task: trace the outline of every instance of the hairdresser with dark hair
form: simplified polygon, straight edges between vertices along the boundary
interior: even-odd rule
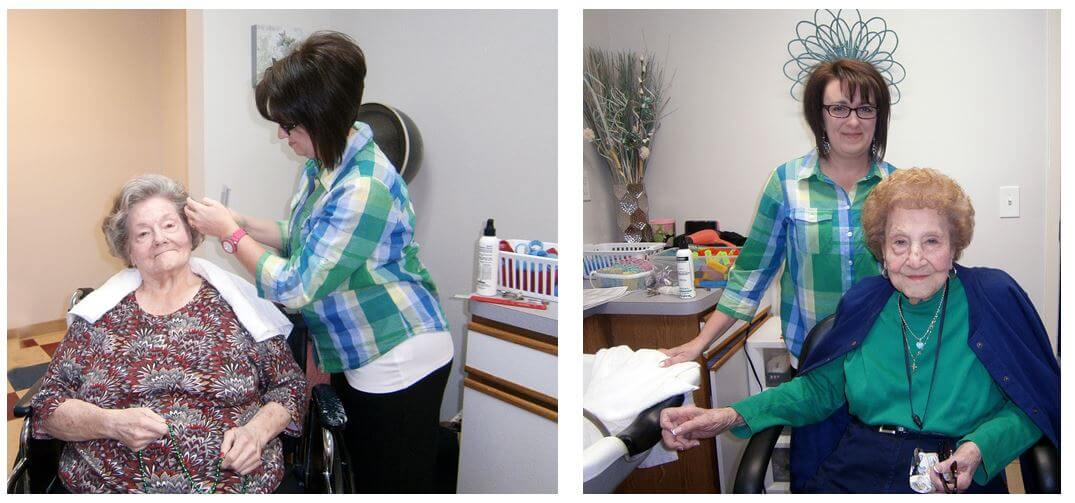
[[[351,38],[339,32],[315,32],[287,56],[267,68],[254,93],[260,115],[278,125],[278,134],[298,155],[308,158],[287,220],[276,221],[237,214],[212,199],[188,200],[186,213],[192,225],[204,234],[219,237],[224,248],[252,273],[260,296],[301,312],[310,330],[319,367],[330,374],[348,415],[347,437],[357,489],[362,492],[434,492],[439,411],[453,356],[453,344],[433,281],[419,259],[414,234],[415,216],[405,183],[374,141],[368,125],[356,121],[366,72],[364,54]]]
[[[715,311],[695,338],[675,348],[662,349],[669,357],[662,365],[694,360],[738,320],[752,320],[767,289],[780,270],[780,315],[783,337],[790,354],[797,359],[805,337],[817,322],[834,313],[843,294],[861,279],[880,274],[880,266],[867,248],[860,221],[862,206],[871,190],[896,169],[884,160],[891,100],[885,79],[870,63],[847,58],[819,63],[810,74],[803,95],[803,115],[813,134],[814,150],[777,167],[768,178],[747,241],[731,272]]]

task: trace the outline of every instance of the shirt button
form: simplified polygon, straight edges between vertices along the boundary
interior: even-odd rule
[[[975,344],[978,349],[982,349],[983,348],[983,344],[982,342],[979,342]]]
[[[853,264],[853,260],[848,260],[848,264],[851,265]]]
[[[1009,382],[1010,380],[1009,376],[1003,376],[1002,379],[1003,382]]]
[[[1033,408],[1032,411],[1033,414],[1038,414],[1039,412],[1038,408]]]
[[[847,234],[848,237],[852,237],[853,235],[853,231],[848,231]]]
[[[853,347],[857,346],[858,341],[857,340],[853,340],[851,343],[852,348]]]

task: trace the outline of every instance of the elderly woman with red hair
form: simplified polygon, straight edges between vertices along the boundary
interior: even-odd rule
[[[741,438],[774,425],[787,424],[795,427],[791,452],[792,490],[804,492],[912,492],[908,477],[915,451],[953,453],[933,466],[917,491],[1006,492],[1003,468],[1043,435],[1059,446],[1059,368],[1041,320],[1023,289],[1005,272],[987,268],[967,268],[955,263],[972,239],[975,213],[968,197],[955,181],[931,169],[899,170],[875,188],[864,205],[862,223],[870,250],[883,265],[882,274],[857,283],[841,300],[831,333],[808,354],[796,379],[726,407],[712,410],[689,407],[665,409],[661,419],[665,444],[682,450],[728,429]]]

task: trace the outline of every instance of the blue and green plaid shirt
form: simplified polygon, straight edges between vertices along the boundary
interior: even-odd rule
[[[259,258],[255,280],[259,296],[300,311],[306,321],[315,346],[318,363],[325,372],[335,372],[362,367],[413,335],[449,329],[438,300],[436,287],[418,257],[418,244],[413,241],[415,218],[406,185],[390,161],[372,139],[372,132],[366,124],[357,122],[339,167],[332,171],[320,171],[314,161],[307,161],[297,193],[291,201],[291,219],[279,222],[282,246],[281,257],[267,251]]]
[[[791,353],[798,357],[804,338],[817,322],[834,313],[841,296],[862,278],[879,274],[879,265],[866,246],[860,218],[863,203],[871,190],[896,169],[890,163],[872,164],[867,174],[849,193],[822,172],[816,151],[788,162],[774,170],[766,185],[747,241],[729,276],[727,284],[716,309],[736,318],[749,321],[753,317],[766,290],[782,265],[780,315],[785,343]]]

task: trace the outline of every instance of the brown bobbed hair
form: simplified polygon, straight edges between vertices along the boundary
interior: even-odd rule
[[[813,69],[804,88],[803,103],[804,115],[815,137],[816,149],[820,156],[827,159],[829,153],[822,147],[825,136],[824,118],[822,114],[826,113],[823,108],[825,87],[834,79],[840,82],[849,96],[853,97],[861,90],[862,98],[878,108],[873,143],[877,148],[871,160],[876,161],[883,160],[887,144],[887,132],[890,114],[890,95],[887,84],[881,75],[870,63],[851,59],[838,59],[820,63]]]
[[[953,260],[958,260],[964,250],[970,243],[973,236],[975,211],[969,197],[954,180],[934,169],[926,168],[915,168],[903,170],[898,170],[881,182],[871,191],[864,204],[861,217],[861,223],[865,234],[867,247],[879,262],[884,263],[884,250],[888,217],[895,208],[936,210],[948,223],[950,244],[953,252]]]
[[[332,31],[319,31],[312,34],[289,54],[266,69],[255,90],[256,105],[261,115],[268,120],[276,123],[301,125],[309,134],[316,152],[316,160],[321,169],[331,170],[341,162],[350,129],[357,118],[363,92],[366,69],[364,54],[357,44],[347,35]]]

